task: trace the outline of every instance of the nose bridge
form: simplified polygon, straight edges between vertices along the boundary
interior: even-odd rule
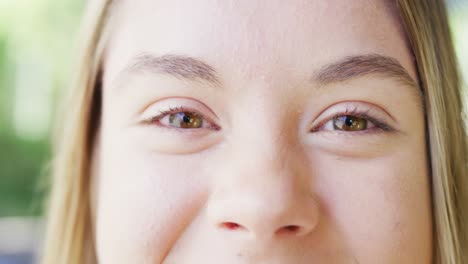
[[[292,146],[288,148],[278,139],[264,137],[255,144],[238,144],[229,151],[229,158],[222,160],[230,160],[220,169],[222,173],[216,177],[214,188],[208,204],[208,211],[214,227],[222,231],[233,232],[242,232],[252,235],[257,238],[266,238],[278,237],[285,234],[300,236],[310,233],[318,222],[318,205],[312,193],[303,169],[304,164],[300,162],[300,154],[296,152]]]
[[[236,144],[230,144],[230,146],[225,152],[223,160],[228,160],[228,162],[222,162],[223,180],[225,180],[225,192],[234,191],[250,192],[251,191],[256,193],[261,192],[265,194],[281,191],[287,193],[298,187],[300,181],[303,181],[304,163],[299,161],[302,160],[300,152],[295,146],[294,141],[291,137],[287,137],[287,133],[280,130],[281,128],[270,125],[264,124],[259,127],[270,127],[270,129],[259,129],[239,135],[240,140],[236,140]],[[222,183],[218,189],[223,189]],[[240,190],[236,190],[236,186],[240,187]]]

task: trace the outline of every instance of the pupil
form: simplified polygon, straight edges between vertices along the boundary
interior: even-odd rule
[[[346,116],[345,123],[347,126],[352,126],[354,122],[353,118],[348,116],[347,118]]]
[[[189,115],[185,114],[183,117],[183,122],[186,123],[190,123],[191,121],[191,117]]]

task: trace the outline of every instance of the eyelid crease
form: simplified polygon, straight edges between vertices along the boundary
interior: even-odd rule
[[[191,97],[181,96],[165,96],[167,97],[158,98],[157,100],[147,103],[137,111],[136,115],[141,116],[145,116],[145,112],[154,107],[154,105],[160,104],[169,105],[178,105],[183,108],[189,110],[186,112],[193,112],[197,113],[201,112],[195,107],[186,107],[182,105],[186,104],[179,101],[193,102],[201,107],[206,109],[214,118],[208,118],[213,121],[219,118],[216,113],[209,107],[204,103],[198,100]],[[137,123],[143,122],[141,121],[145,119],[145,117],[141,118],[138,118]],[[169,103],[164,103],[165,101],[169,101]],[[175,100],[177,102],[171,102]],[[205,117],[207,115],[201,115]],[[192,104],[194,103],[189,103]],[[155,115],[150,115],[153,116]]]

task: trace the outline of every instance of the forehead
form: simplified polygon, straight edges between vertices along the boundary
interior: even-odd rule
[[[248,77],[272,74],[276,75],[279,68],[288,69],[297,74],[301,75],[335,59],[351,55],[377,53],[395,58],[406,68],[410,75],[415,76],[410,53],[393,2],[381,0],[355,0],[351,1],[335,0],[236,0],[201,0],[197,1],[187,0],[156,1],[151,0],[120,1],[115,10],[106,66],[106,75],[116,75],[132,57],[142,53],[152,53],[156,55],[171,54],[184,54],[204,59],[216,68],[230,68]]]

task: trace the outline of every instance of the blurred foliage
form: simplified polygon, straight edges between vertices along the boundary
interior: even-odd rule
[[[68,69],[71,64],[76,47],[77,31],[84,1],[74,0],[0,0],[0,216],[28,216],[40,214],[45,190],[45,184],[41,183],[43,176],[47,175],[47,163],[50,159],[50,146],[49,141],[50,119],[54,114],[54,99],[59,91],[67,85]],[[16,111],[18,102],[23,102],[21,106],[30,110],[24,112],[34,118],[34,112],[44,112],[44,115],[35,115],[45,120],[32,120],[31,127],[42,122],[47,123],[45,131],[32,128],[33,133],[22,133],[16,124],[22,117],[22,111]],[[37,100],[43,100],[42,104],[33,104]],[[18,92],[18,86],[22,86],[23,92]],[[20,78],[32,78],[24,81]],[[38,84],[37,80],[43,81]]]
[[[5,216],[19,216],[36,215],[40,213],[45,190],[38,187],[38,180],[41,175],[47,158],[49,153],[47,141],[35,141],[31,142],[18,139],[14,135],[2,134],[0,137],[0,168],[1,173],[0,182],[0,217]]]
[[[75,53],[78,24],[84,2],[79,0],[0,0],[0,216],[28,216],[40,214],[42,201],[44,197],[44,190],[38,180],[42,176],[47,174],[47,163],[50,157],[49,135],[50,123],[44,132],[22,133],[17,124],[19,120],[23,120],[22,112],[16,113],[15,107],[20,101],[23,108],[30,108],[34,111],[39,111],[46,106],[50,107],[46,111],[53,113],[54,109],[46,99],[42,104],[34,104],[35,101],[44,100],[43,94],[53,102],[56,95],[67,83],[68,71]],[[466,77],[468,73],[468,31],[464,30],[468,27],[468,1],[461,1],[451,8],[451,19],[457,51]],[[48,122],[47,115],[39,117],[44,119],[36,122]],[[33,115],[29,122],[33,120],[37,117]],[[38,78],[44,74],[46,78]],[[23,92],[18,93],[20,87]],[[22,81],[31,78],[28,82]],[[25,112],[31,117],[31,113]],[[32,126],[38,123],[32,122]]]

